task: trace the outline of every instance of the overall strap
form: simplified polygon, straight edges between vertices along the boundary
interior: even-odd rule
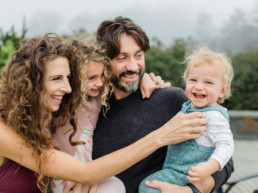
[[[191,107],[191,101],[188,100],[188,101],[183,104],[181,110],[184,113],[196,112],[197,111],[202,112],[209,111],[213,111],[215,110],[220,112],[228,121],[229,123],[229,117],[227,112],[226,109],[218,106],[207,106],[199,108],[197,107]]]

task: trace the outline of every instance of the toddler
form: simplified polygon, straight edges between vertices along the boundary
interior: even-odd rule
[[[208,119],[207,130],[201,133],[201,137],[195,140],[190,140],[177,144],[168,146],[167,154],[162,169],[144,179],[141,183],[139,189],[139,193],[157,193],[161,191],[146,186],[145,181],[157,180],[184,186],[191,182],[197,182],[223,168],[232,156],[234,150],[233,139],[229,124],[229,117],[226,109],[218,104],[223,103],[226,98],[229,98],[230,94],[230,85],[233,78],[233,69],[230,61],[224,54],[216,53],[205,47],[204,47],[199,50],[186,57],[187,67],[184,73],[184,79],[186,83],[185,93],[189,101],[185,102],[182,107],[182,112],[187,113],[198,111],[202,112],[204,118]],[[190,176],[187,176],[189,172]]]

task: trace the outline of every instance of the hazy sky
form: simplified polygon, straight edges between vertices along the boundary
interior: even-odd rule
[[[29,29],[28,36],[41,35],[47,32],[52,31],[59,33],[68,33],[77,28],[84,28],[91,33],[95,31],[97,27],[103,20],[113,18],[120,15],[132,18],[135,22],[143,27],[149,36],[156,36],[163,40],[169,36],[173,37],[186,36],[190,34],[194,29],[198,16],[202,14],[208,14],[211,18],[213,25],[217,26],[229,19],[229,16],[238,8],[246,12],[251,11],[255,5],[258,6],[258,0],[89,0],[5,0],[1,0],[0,9],[0,27],[5,31],[9,30],[11,26],[15,26],[16,31],[21,30],[23,17],[25,18],[27,28]]]

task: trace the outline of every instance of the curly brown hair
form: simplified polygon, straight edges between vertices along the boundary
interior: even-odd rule
[[[111,95],[113,90],[113,85],[111,82],[112,69],[111,65],[111,61],[106,55],[102,45],[98,44],[94,38],[85,36],[87,37],[81,37],[77,39],[72,39],[71,41],[72,45],[76,47],[78,52],[81,54],[81,58],[83,59],[80,71],[81,72],[82,80],[81,88],[82,94],[82,98],[86,100],[90,100],[89,99],[87,95],[86,86],[87,80],[86,73],[88,64],[92,61],[97,63],[101,63],[104,64],[104,73],[105,81],[101,91],[100,96],[101,103],[104,107],[104,114],[109,108],[109,106],[107,100]]]
[[[53,135],[55,131],[56,125],[53,120],[54,117],[61,117],[59,124],[64,124],[69,118],[71,124],[74,128],[73,136],[77,129],[76,125],[75,108],[79,105],[81,97],[81,77],[78,70],[81,61],[73,46],[67,42],[62,41],[56,34],[46,34],[45,36],[38,38],[32,38],[22,43],[19,50],[14,53],[9,61],[2,70],[0,84],[0,104],[2,120],[6,122],[10,126],[24,139],[26,143],[34,149],[34,155],[36,155],[39,171],[38,185],[43,191],[42,187],[46,187],[48,180],[46,181],[41,172],[43,163],[46,158],[43,153],[43,149],[49,149],[54,148],[53,139]],[[46,72],[46,63],[61,56],[68,58],[71,73],[70,84],[73,91],[63,97],[62,102],[58,111],[54,113],[52,113],[45,101],[44,84],[44,76]]]

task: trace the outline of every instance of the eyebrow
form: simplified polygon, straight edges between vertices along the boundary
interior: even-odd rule
[[[98,76],[97,75],[99,74],[92,74],[87,76],[86,77]]]
[[[55,77],[64,76],[61,74],[54,74],[56,75],[51,75],[48,77],[46,78],[51,78]],[[71,76],[71,73],[70,73],[68,74],[67,75],[67,76]]]
[[[135,53],[144,52],[142,51],[144,50],[140,49],[135,52]],[[124,55],[128,54],[126,53],[128,52],[123,52],[119,53],[119,55],[123,54]]]
[[[62,75],[52,75],[45,77],[47,80],[50,79],[61,76]]]

